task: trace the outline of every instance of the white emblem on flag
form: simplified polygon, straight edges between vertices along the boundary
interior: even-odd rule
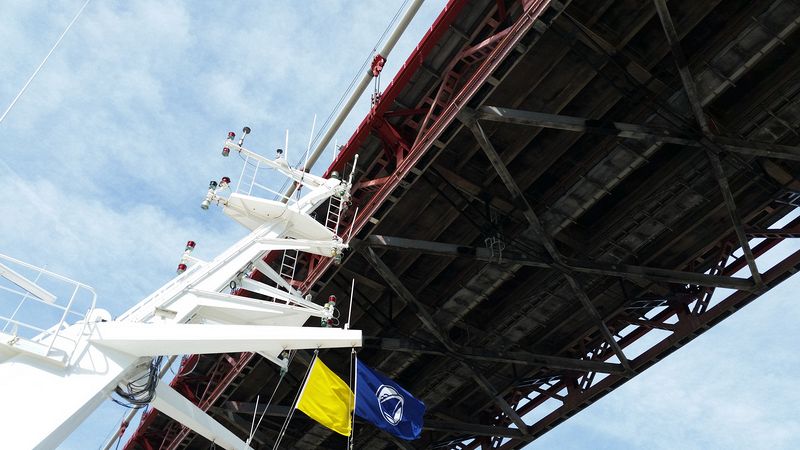
[[[379,407],[384,418],[387,422],[394,426],[400,423],[403,417],[403,410],[404,398],[396,389],[391,386],[386,385],[382,385],[376,390],[376,395]]]

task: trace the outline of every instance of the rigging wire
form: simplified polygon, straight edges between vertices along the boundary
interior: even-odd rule
[[[91,0],[86,0],[68,25],[39,65],[12,101],[0,118],[0,122],[1,124],[31,83],[38,74],[51,55],[77,20]]]
[[[288,426],[296,409],[298,401],[314,363],[317,357],[318,357],[319,349],[315,349],[313,357],[309,364],[303,379],[303,383],[298,390],[292,403],[292,405],[280,431],[272,450],[277,450],[281,442],[283,437],[288,429]]]
[[[347,97],[358,82],[359,79],[371,64],[372,59],[377,51],[379,46],[389,33],[393,26],[398,20],[410,0],[404,0],[396,12],[355,74],[335,105],[331,110],[316,135],[314,135],[309,147],[316,145],[319,140],[326,131],[338,110],[344,103]],[[292,181],[286,179],[279,190],[284,193]],[[281,194],[276,194],[275,199],[281,198]]]
[[[109,441],[115,433],[120,435],[117,440],[118,442],[117,447],[121,439],[120,428],[116,423],[114,423],[111,430],[104,439],[104,441]],[[124,423],[126,415],[128,414],[128,410],[123,410],[119,420],[120,425]],[[98,450],[102,447],[102,443],[98,448]]]
[[[351,418],[351,431],[347,441],[347,450],[353,450],[354,446],[355,422],[355,406],[357,391],[357,375],[356,352],[355,347],[351,347],[350,370],[350,377],[349,381],[351,390],[353,393],[353,404],[350,405],[352,409]]]
[[[254,429],[256,416],[260,399],[260,394],[259,394],[256,399],[254,412],[252,420],[247,442],[245,443],[249,444],[254,434]],[[265,410],[266,412],[266,407]]]
[[[343,104],[347,96],[356,84],[363,73],[371,63],[373,57],[379,46],[389,33],[391,29],[400,17],[403,11],[410,0],[405,0],[398,9],[364,61],[352,79],[350,83],[339,99],[337,103],[330,113],[314,138],[312,145],[316,144],[326,130],[326,128],[330,123],[339,107]]]
[[[285,370],[282,368],[280,372],[280,376],[278,381],[273,391],[264,407],[264,409],[258,421],[252,429],[249,437],[247,441],[248,445],[251,442],[255,434],[259,428],[262,421],[271,403],[275,396],[277,391],[285,377],[288,372],[288,367],[291,363],[297,350],[291,350],[287,358],[287,369]],[[254,419],[257,412],[257,406],[254,412]]]

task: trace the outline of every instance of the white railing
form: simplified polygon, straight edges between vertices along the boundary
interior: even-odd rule
[[[64,349],[60,344],[59,349],[65,352],[68,361],[76,349],[78,339],[82,335],[96,303],[96,294],[92,287],[63,276],[5,255],[0,254],[0,262],[17,271],[36,286],[54,295],[53,301],[42,299],[6,278],[0,277],[0,332],[12,336],[16,339],[23,339],[43,345],[46,349],[43,356],[50,356],[56,341],[60,339],[72,343],[71,348]],[[66,335],[62,332],[71,324],[81,323],[78,332]]]
[[[250,195],[274,200],[287,201],[291,204],[295,201],[292,197],[289,197],[284,194],[293,180],[287,179],[281,174],[277,173],[274,168],[264,165],[258,159],[242,153],[243,166],[238,180],[236,180],[236,186],[233,192],[245,195]],[[283,181],[281,185],[281,178]]]
[[[279,191],[269,187],[271,185],[277,185],[276,179],[272,179],[276,173],[271,167],[262,165],[259,160],[248,155],[242,155],[243,161],[243,165],[241,173],[234,192],[246,195],[252,195],[264,198],[274,197],[274,199],[287,198]]]

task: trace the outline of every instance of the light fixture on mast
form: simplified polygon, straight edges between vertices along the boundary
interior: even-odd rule
[[[238,145],[240,148],[243,144],[244,139],[251,131],[251,129],[249,127],[245,126],[242,131],[244,133],[243,134],[238,143]]]
[[[233,142],[233,140],[235,137],[235,133],[231,131],[232,132],[228,132],[228,136],[226,140],[225,145],[222,150],[222,154],[224,157],[228,157],[230,153],[230,149],[228,144]]]
[[[215,194],[218,184],[215,180],[210,180],[209,186],[207,194],[205,199],[201,203],[201,207],[203,210],[207,210],[215,196]]]
[[[196,246],[196,242],[192,240],[188,240],[186,244],[184,252],[179,263],[177,267],[176,273],[181,274],[186,271],[188,267],[188,263],[196,260],[190,256],[192,252]]]

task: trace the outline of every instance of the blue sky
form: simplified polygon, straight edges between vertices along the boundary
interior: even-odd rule
[[[227,131],[251,126],[250,147],[268,154],[283,144],[284,129],[290,129],[290,149],[305,149],[314,113],[323,122],[402,2],[395,1],[257,2],[117,2],[96,0],[91,3],[23,97],[0,126],[3,149],[0,174],[9,190],[0,207],[0,251],[96,287],[100,305],[118,315],[172,277],[186,240],[198,241],[195,257],[210,259],[244,234],[244,230],[215,210],[204,212],[198,207],[210,178],[237,177],[241,167],[237,158],[223,159],[218,153]],[[800,397],[793,386],[798,365],[791,350],[800,337],[796,327],[800,314],[794,296],[799,281],[793,279],[540,439],[529,448],[795,448],[800,446],[800,424],[795,414]],[[84,0],[54,2],[3,0],[0,9],[0,106],[4,111]],[[124,411],[109,402],[61,447],[73,449],[97,448],[117,423]],[[388,61],[383,78],[384,87],[443,7],[444,0],[428,0]],[[343,143],[367,111],[368,95],[336,137]],[[330,152],[319,161],[322,168],[330,159]]]

